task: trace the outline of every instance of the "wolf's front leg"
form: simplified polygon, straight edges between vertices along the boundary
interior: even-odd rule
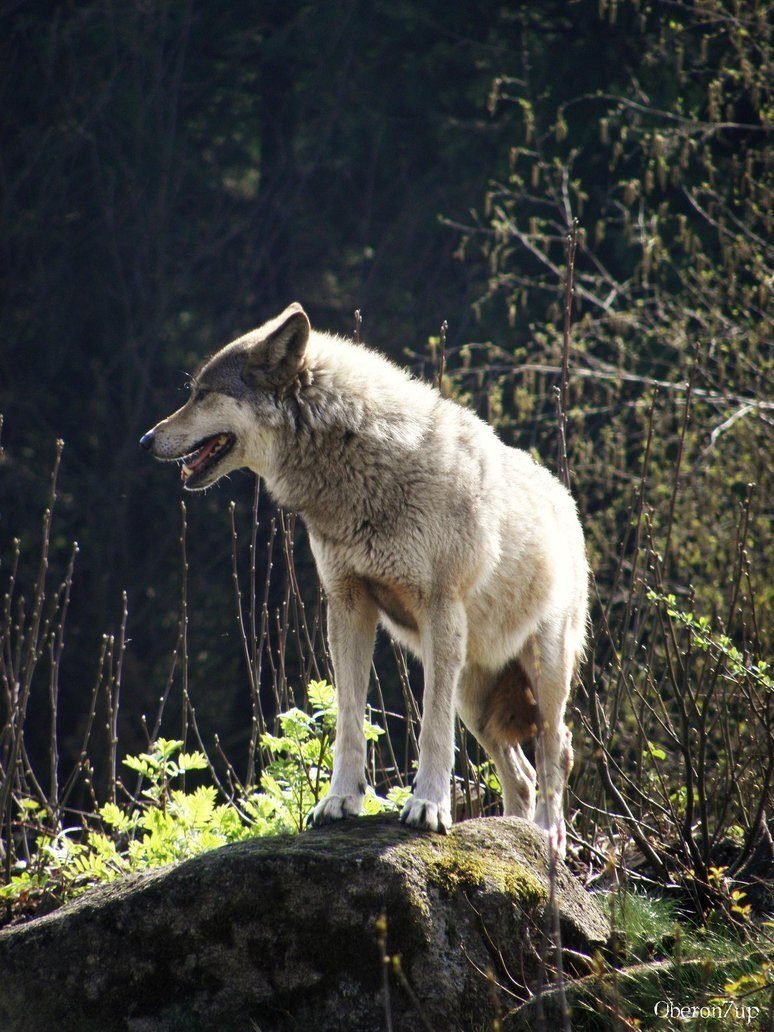
[[[467,632],[466,614],[462,603],[446,599],[431,606],[422,636],[424,679],[423,713],[419,743],[419,762],[412,795],[403,808],[400,819],[406,824],[443,833],[448,832],[452,822],[450,800],[450,781],[454,758],[454,701],[458,682],[465,660]]]
[[[332,778],[329,792],[316,806],[312,814],[312,824],[320,825],[360,813],[366,789],[365,778],[366,746],[363,726],[370,667],[372,658],[377,617],[377,610],[364,592],[349,586],[346,591],[333,591],[328,596],[328,635],[333,661],[338,707]]]

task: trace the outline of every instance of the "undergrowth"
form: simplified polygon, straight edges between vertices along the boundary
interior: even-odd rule
[[[733,1027],[766,1028],[772,984],[770,938],[765,928],[748,928],[745,934],[715,917],[704,923],[696,922],[690,912],[682,911],[674,900],[649,896],[633,891],[607,893],[603,900],[614,930],[611,941],[612,955],[608,960],[597,959],[597,973],[573,985],[576,1027],[586,1032],[617,1027],[667,1030],[679,1027],[698,1032],[720,1032]]]
[[[328,793],[332,768],[332,741],[336,715],[335,689],[323,680],[308,684],[309,713],[295,707],[277,716],[278,734],[265,733],[259,742],[267,757],[258,789],[243,789],[230,800],[218,801],[218,789],[212,783],[189,784],[210,765],[203,751],[185,752],[181,740],[158,738],[146,753],[124,757],[123,767],[137,775],[137,786],[131,791],[121,779],[118,784],[120,803],[106,801],[94,815],[85,815],[81,825],[64,827],[51,835],[51,815],[42,804],[29,797],[18,799],[19,817],[32,843],[28,857],[16,859],[9,882],[0,888],[0,897],[12,914],[29,914],[67,901],[92,886],[135,873],[190,858],[202,852],[251,837],[301,832],[314,805]],[[362,812],[372,814],[398,809],[407,793],[396,787],[382,798],[368,785]],[[363,731],[368,741],[376,741],[385,731],[377,724],[366,718]]]

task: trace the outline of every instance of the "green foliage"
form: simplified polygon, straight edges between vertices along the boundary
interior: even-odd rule
[[[725,676],[733,681],[749,680],[766,693],[774,692],[774,682],[770,673],[771,666],[767,661],[753,662],[733,642],[727,634],[712,631],[712,621],[707,616],[697,616],[680,608],[675,595],[671,594],[665,596],[649,590],[647,596],[649,601],[663,605],[667,616],[689,632],[692,644],[702,652],[710,652],[723,662]]]
[[[182,741],[159,738],[148,753],[126,757],[124,765],[147,781],[138,799],[130,798],[123,807],[109,801],[99,809],[100,827],[62,829],[53,836],[40,831],[33,855],[0,891],[0,897],[28,907],[31,895],[50,895],[61,902],[97,883],[109,881],[127,874],[181,860],[218,846],[246,837],[250,829],[235,807],[227,803],[217,804],[217,791],[213,785],[202,785],[191,791],[171,787],[172,783],[188,772],[206,769],[207,759],[201,752],[184,753]],[[38,817],[44,827],[47,815],[26,801],[25,810],[29,819]]]
[[[751,1028],[763,1029],[774,982],[767,932],[747,926],[741,933],[726,925],[697,925],[680,915],[673,901],[622,891],[607,894],[604,900],[615,932],[615,972],[600,961],[600,969],[606,971],[589,998],[608,999],[618,1015],[642,1028],[676,1028],[673,1012],[670,1018],[669,1006],[684,1008],[680,1028],[721,1032],[737,1021]],[[608,1023],[598,1024],[582,1009],[575,1014],[580,1029],[609,1028]],[[662,1023],[654,1022],[654,1016],[668,1018]]]
[[[335,689],[324,681],[313,681],[308,685],[309,713],[295,707],[278,716],[280,735],[264,734],[260,742],[271,758],[261,776],[261,791],[248,796],[241,801],[241,806],[260,834],[301,831],[310,811],[329,789],[333,758],[332,745],[336,716]],[[362,811],[367,814],[398,808],[395,794],[382,800],[369,785]],[[367,718],[364,722],[364,734],[368,742],[375,742],[385,731]]]
[[[262,744],[268,757],[259,791],[245,792],[218,803],[218,790],[210,783],[191,789],[172,787],[188,774],[206,770],[210,764],[203,752],[184,752],[182,741],[158,738],[149,751],[123,759],[124,766],[138,774],[144,783],[138,795],[128,797],[126,803],[107,802],[99,808],[99,824],[91,822],[88,828],[65,828],[52,835],[46,830],[49,818],[44,808],[29,797],[18,805],[26,821],[39,828],[30,861],[19,863],[9,883],[0,888],[0,897],[18,910],[34,909],[44,897],[63,902],[89,887],[133,873],[186,859],[208,850],[253,836],[301,832],[313,806],[328,791],[332,766],[332,739],[336,717],[335,689],[322,680],[308,684],[309,713],[295,707],[278,715],[278,734],[264,734]],[[369,786],[364,806],[365,814],[397,809],[405,799],[403,791],[392,789],[384,799]],[[385,731],[370,720],[364,721],[366,740],[375,742]]]

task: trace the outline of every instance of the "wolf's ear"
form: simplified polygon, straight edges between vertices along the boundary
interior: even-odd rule
[[[302,363],[311,327],[308,317],[300,304],[294,302],[258,332],[255,340],[248,348],[246,354],[246,373],[252,377],[268,380],[277,385],[283,385],[293,379]]]

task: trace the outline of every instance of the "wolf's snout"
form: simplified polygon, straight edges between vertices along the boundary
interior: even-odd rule
[[[155,433],[153,429],[143,435],[138,442],[143,449],[148,450],[152,447],[154,441]]]

